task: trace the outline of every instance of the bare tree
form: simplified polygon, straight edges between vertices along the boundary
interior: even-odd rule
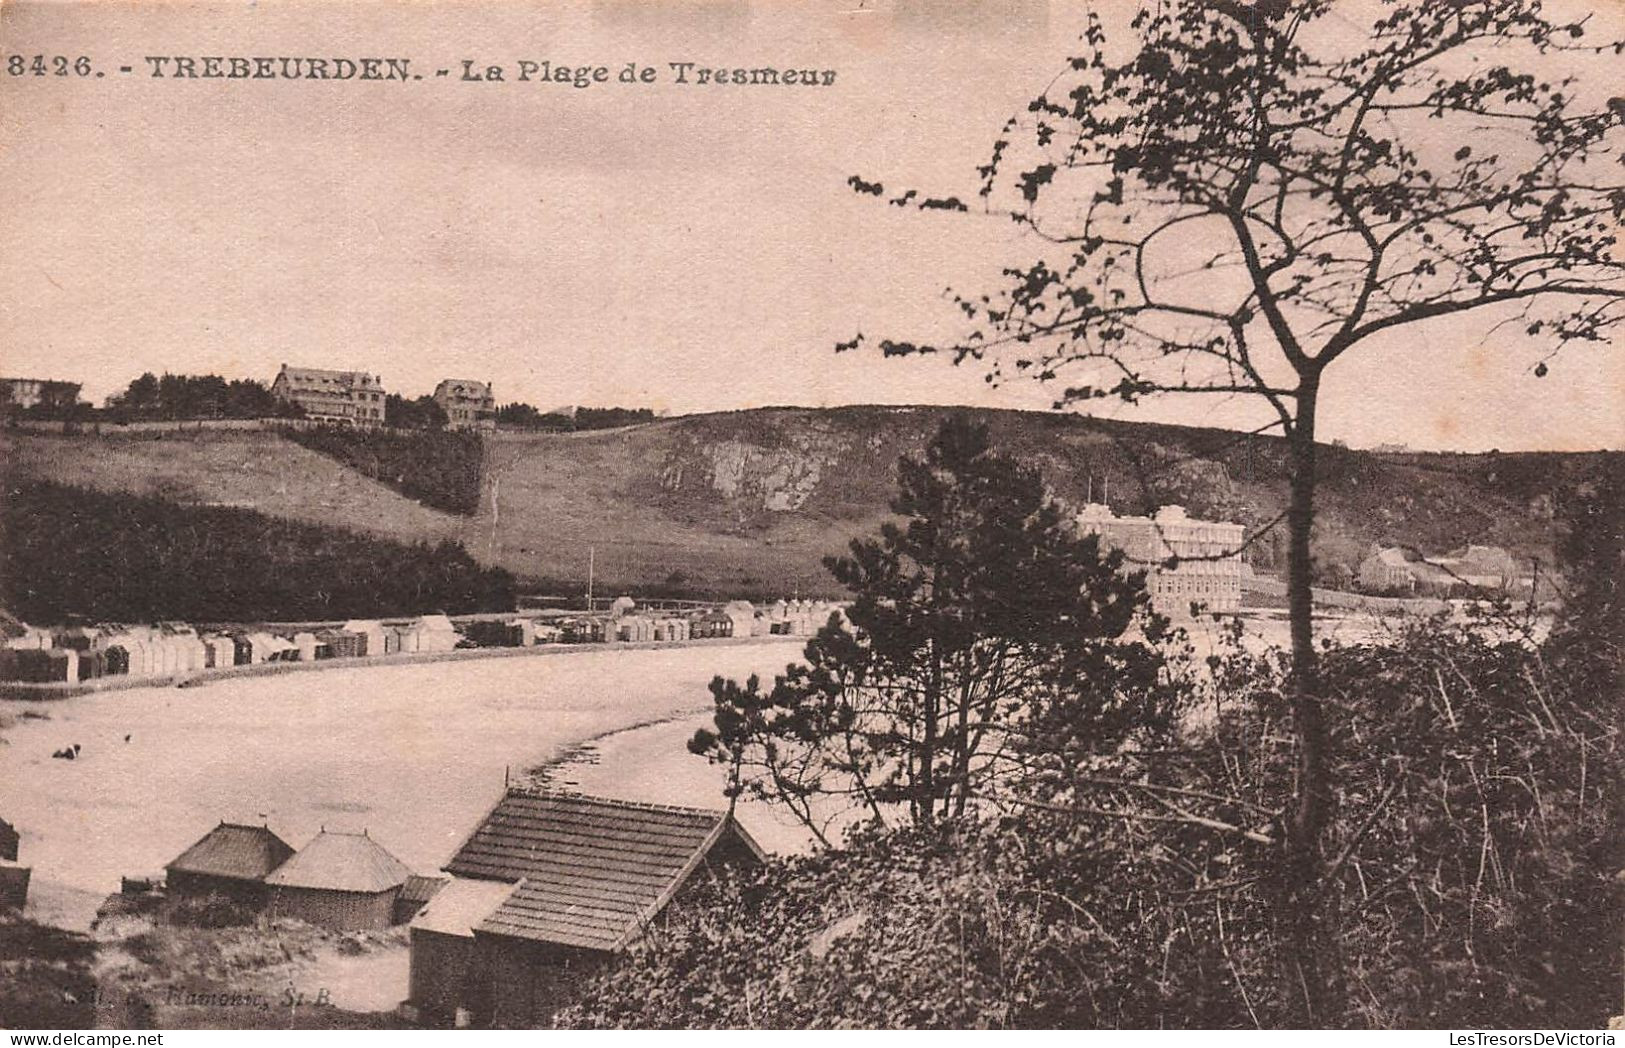
[[[1311,626],[1311,531],[1315,508],[1317,404],[1327,368],[1374,337],[1455,317],[1493,332],[1510,322],[1550,351],[1532,370],[1544,377],[1551,354],[1575,342],[1602,342],[1625,315],[1625,271],[1616,242],[1625,204],[1620,145],[1625,102],[1565,71],[1618,56],[1623,46],[1588,42],[1585,19],[1563,23],[1543,13],[1540,0],[1454,0],[1450,2],[1159,0],[1132,18],[1133,54],[1111,54],[1105,22],[1091,14],[1079,56],[1001,133],[981,174],[981,212],[1017,223],[1040,244],[1037,261],[1005,270],[1009,282],[989,294],[954,295],[972,330],[952,346],[882,340],[886,355],[938,352],[985,365],[995,379],[1021,374],[1064,385],[1058,407],[1104,397],[1197,394],[1259,398],[1290,445],[1289,592],[1293,662],[1291,701],[1300,762],[1296,801],[1282,828],[1282,912],[1294,949],[1288,974],[1307,1023],[1336,1019],[1336,959],[1315,912],[1322,834],[1333,798]],[[906,192],[891,198],[899,206],[972,212],[962,200]],[[881,183],[852,178],[857,191],[885,197]]]

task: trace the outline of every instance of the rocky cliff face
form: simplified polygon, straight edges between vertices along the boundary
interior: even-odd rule
[[[896,462],[901,455],[919,455],[948,409],[849,408],[824,411],[785,409],[680,419],[663,454],[658,481],[662,508],[690,520],[711,519],[727,530],[762,535],[798,528],[798,544],[815,522],[847,530],[872,525],[894,495]],[[1145,513],[1172,502],[1184,505],[1194,517],[1240,522],[1259,530],[1276,521],[1286,506],[1285,457],[1280,441],[1222,432],[1114,423],[1078,418],[1005,412],[976,412],[990,423],[996,446],[1039,468],[1056,496],[1074,505],[1107,496],[1119,513]],[[1492,473],[1475,456],[1385,456],[1339,448],[1325,449],[1316,540],[1328,572],[1338,563],[1352,569],[1373,545],[1403,543],[1440,552],[1470,542],[1505,545],[1523,557],[1551,558],[1553,492],[1530,480],[1506,497],[1483,488],[1485,476],[1505,477],[1512,468],[1531,474],[1531,463],[1500,463]],[[1548,473],[1545,486],[1557,490],[1575,470],[1590,469],[1581,456],[1535,456]],[[1250,547],[1248,556],[1263,570],[1278,568],[1285,541],[1267,533]]]
[[[827,469],[838,460],[843,450],[837,442],[810,438],[790,441],[789,446],[769,446],[732,439],[688,445],[671,453],[661,471],[660,486],[669,493],[693,492],[697,487],[718,497],[738,511],[780,513],[801,510],[819,487]]]

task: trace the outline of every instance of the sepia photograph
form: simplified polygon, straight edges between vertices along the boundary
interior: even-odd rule
[[[1625,298],[1625,1],[1593,0],[0,0],[0,1025],[14,1045],[160,1045],[208,1036],[494,1039],[498,1030],[1086,1030],[1187,1044],[1214,1031],[1449,1031],[1450,1045],[1614,1045],[1625,1025]]]

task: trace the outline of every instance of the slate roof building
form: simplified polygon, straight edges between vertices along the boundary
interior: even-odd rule
[[[284,364],[271,385],[270,393],[281,402],[298,405],[309,419],[321,422],[368,427],[384,425],[386,394],[379,376],[363,372],[294,367]]]
[[[295,853],[293,848],[266,827],[227,823],[223,821],[165,867],[167,888],[172,896],[191,897],[221,895],[245,904],[261,905],[265,898],[265,878]]]
[[[411,922],[411,1004],[426,1018],[448,1019],[460,1012],[477,1025],[532,1027],[543,1023],[572,997],[575,986],[599,964],[639,939],[670,903],[700,879],[726,866],[760,864],[764,852],[728,812],[645,804],[571,794],[515,789],[505,795],[444,868],[453,877]]]
[[[348,834],[324,831],[264,879],[269,892],[269,911],[272,916],[296,918],[317,926],[339,931],[387,929],[393,923],[396,903],[403,884],[413,875],[407,867],[365,833]]]
[[[446,412],[448,429],[480,429],[487,430],[495,428],[495,402],[491,384],[476,380],[447,378],[438,383],[432,398]]]

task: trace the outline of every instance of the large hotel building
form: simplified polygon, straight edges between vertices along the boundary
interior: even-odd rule
[[[1104,546],[1123,550],[1129,560],[1128,569],[1146,571],[1146,584],[1154,609],[1164,615],[1190,616],[1194,607],[1204,611],[1233,612],[1240,609],[1242,581],[1246,568],[1240,554],[1246,530],[1242,524],[1191,519],[1182,507],[1173,505],[1162,507],[1152,516],[1118,517],[1108,506],[1090,503],[1075,517],[1080,534],[1100,534]]]
[[[283,364],[271,387],[271,393],[280,401],[299,405],[307,418],[317,421],[367,427],[384,426],[386,394],[379,376],[363,372],[294,367]]]

